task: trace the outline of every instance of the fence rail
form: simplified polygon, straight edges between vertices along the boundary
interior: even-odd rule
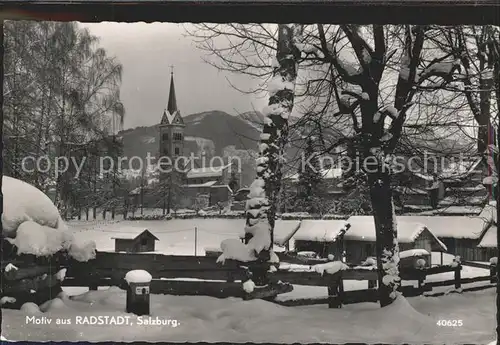
[[[215,257],[178,256],[155,254],[131,254],[98,252],[96,258],[87,263],[69,263],[63,286],[87,286],[95,291],[99,286],[118,286],[125,287],[123,278],[127,272],[133,269],[145,269],[154,277],[151,283],[151,293],[158,294],[189,295],[205,295],[222,298],[231,297],[242,297],[244,293],[240,283],[248,278],[248,272],[237,263],[228,259],[223,265],[217,263]],[[339,308],[343,304],[366,302],[374,302],[378,301],[377,281],[378,277],[376,269],[362,269],[358,268],[322,275],[314,271],[297,271],[280,269],[270,274],[273,281],[285,281],[294,285],[323,286],[328,290],[328,297],[305,299],[298,301],[275,301],[284,305],[297,305],[326,303],[333,308]],[[420,295],[432,291],[432,287],[453,286],[457,289],[464,284],[485,281],[496,282],[496,270],[491,267],[489,276],[469,278],[461,278],[462,265],[456,266],[438,266],[425,269],[401,268],[400,274],[403,281],[418,281],[418,286],[401,286],[400,291],[407,297]],[[367,281],[367,289],[344,291],[344,280]],[[446,272],[454,272],[454,279],[432,282],[424,282],[427,276]]]

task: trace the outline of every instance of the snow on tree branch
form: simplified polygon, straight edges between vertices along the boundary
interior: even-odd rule
[[[217,261],[222,262],[228,258],[245,262],[258,260],[271,261],[276,258],[272,254],[272,234],[275,218],[277,197],[280,189],[281,177],[281,167],[283,163],[283,154],[286,142],[288,126],[287,120],[292,112],[298,68],[298,62],[301,57],[301,52],[313,50],[309,45],[302,45],[302,25],[291,24],[278,26],[278,46],[275,61],[273,58],[273,75],[268,85],[269,99],[269,105],[263,110],[266,118],[260,138],[260,156],[257,160],[257,176],[250,188],[249,199],[246,204],[246,211],[245,244],[238,241],[226,240],[220,245],[223,253]]]

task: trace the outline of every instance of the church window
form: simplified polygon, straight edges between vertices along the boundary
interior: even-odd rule
[[[166,141],[167,139],[168,141],[168,133],[163,133],[162,138],[162,140]]]
[[[182,138],[182,134],[180,133],[174,133],[174,140],[178,141],[182,141],[183,140]]]
[[[180,154],[180,150],[177,146],[175,149],[175,155],[179,155]]]

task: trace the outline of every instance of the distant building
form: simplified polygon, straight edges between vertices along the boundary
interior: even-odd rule
[[[478,215],[488,200],[488,190],[483,186],[482,181],[487,174],[486,167],[482,161],[482,157],[473,157],[459,162],[451,161],[444,167],[439,164],[435,166],[426,167],[436,173],[432,174],[426,173],[415,161],[407,162],[411,166],[410,173],[401,174],[397,178],[402,180],[395,189],[396,205],[401,207],[403,212],[412,213],[424,212],[445,215]]]
[[[115,237],[111,238],[115,240],[115,252],[127,252],[131,253],[144,252],[151,252],[155,251],[155,241],[160,240],[147,229],[141,229],[131,228],[133,229],[128,229]]]
[[[208,199],[209,201],[207,206],[211,206],[221,202],[226,203],[229,201],[233,191],[228,186],[231,176],[231,171],[232,163],[227,163],[220,166],[199,167],[196,162],[186,162],[186,165],[179,174],[179,180],[181,181],[182,195],[179,206],[190,208],[194,207],[199,204],[199,199]],[[169,95],[167,107],[164,111],[159,127],[160,131],[160,143],[159,151],[160,157],[169,157],[163,160],[174,162],[179,157],[186,156],[185,147],[185,125],[177,105],[174,81],[172,71]],[[160,182],[166,181],[168,177],[168,173],[164,173],[160,175]],[[161,165],[165,170],[169,170],[168,165]]]

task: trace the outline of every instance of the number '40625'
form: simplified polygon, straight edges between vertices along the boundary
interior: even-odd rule
[[[459,327],[463,326],[463,321],[461,320],[438,320],[437,323],[438,326],[453,327]]]

